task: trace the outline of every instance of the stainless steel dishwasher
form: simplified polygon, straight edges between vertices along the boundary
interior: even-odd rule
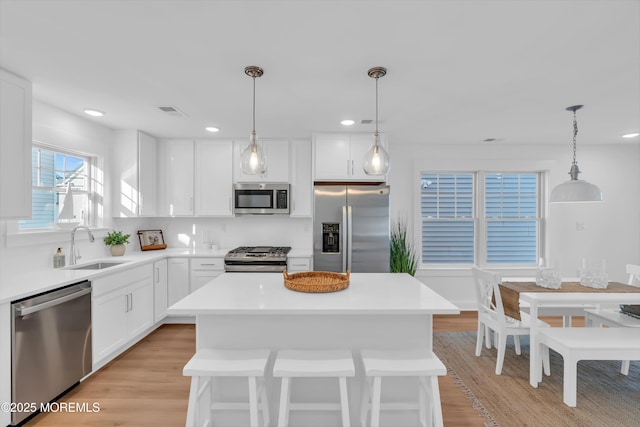
[[[61,395],[92,371],[91,307],[91,282],[85,281],[79,283],[21,300],[12,302],[12,400],[15,408],[26,410],[12,413],[12,425],[16,425],[35,413],[34,407],[39,411],[41,403],[50,402]]]

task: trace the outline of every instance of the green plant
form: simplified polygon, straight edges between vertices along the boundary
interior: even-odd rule
[[[404,272],[408,273],[412,276],[414,276],[418,265],[418,256],[415,249],[415,245],[409,239],[407,235],[407,226],[405,222],[401,220],[398,220],[392,225],[390,237],[390,268],[391,272]]]
[[[112,234],[108,232],[106,237],[103,238],[105,244],[110,246],[122,244],[129,243],[128,239],[132,235],[128,234],[123,234],[122,231],[116,231],[114,230]]]

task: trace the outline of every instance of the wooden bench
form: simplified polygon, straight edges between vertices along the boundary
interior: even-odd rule
[[[577,398],[577,363],[581,360],[640,360],[640,328],[623,328],[613,327],[611,328],[541,328],[538,332],[538,346],[545,346],[557,352],[563,357],[564,363],[563,392],[563,402],[570,407],[575,407]],[[542,351],[543,347],[539,347],[539,351]]]

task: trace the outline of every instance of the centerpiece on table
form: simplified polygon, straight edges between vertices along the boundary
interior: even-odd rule
[[[125,234],[121,231],[115,231],[115,230],[111,233],[107,232],[107,236],[103,239],[105,244],[110,246],[110,251],[112,256],[121,256],[125,254],[126,248],[125,244],[129,243],[130,234]]]

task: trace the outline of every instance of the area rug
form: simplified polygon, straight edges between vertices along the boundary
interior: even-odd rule
[[[495,375],[497,350],[484,347],[480,357],[475,357],[476,332],[434,333],[434,351],[448,368],[448,374],[469,398],[475,409],[487,420],[486,425],[506,427],[514,426],[585,427],[615,426],[626,427],[640,425],[640,362],[632,362],[628,377],[620,374],[620,361],[580,361],[578,367],[577,408],[570,408],[562,402],[563,383],[563,360],[559,354],[550,351],[551,376],[543,376],[543,381],[536,390],[529,385],[529,337],[521,337],[522,355],[516,355],[513,346],[513,341],[509,337],[502,375]]]

